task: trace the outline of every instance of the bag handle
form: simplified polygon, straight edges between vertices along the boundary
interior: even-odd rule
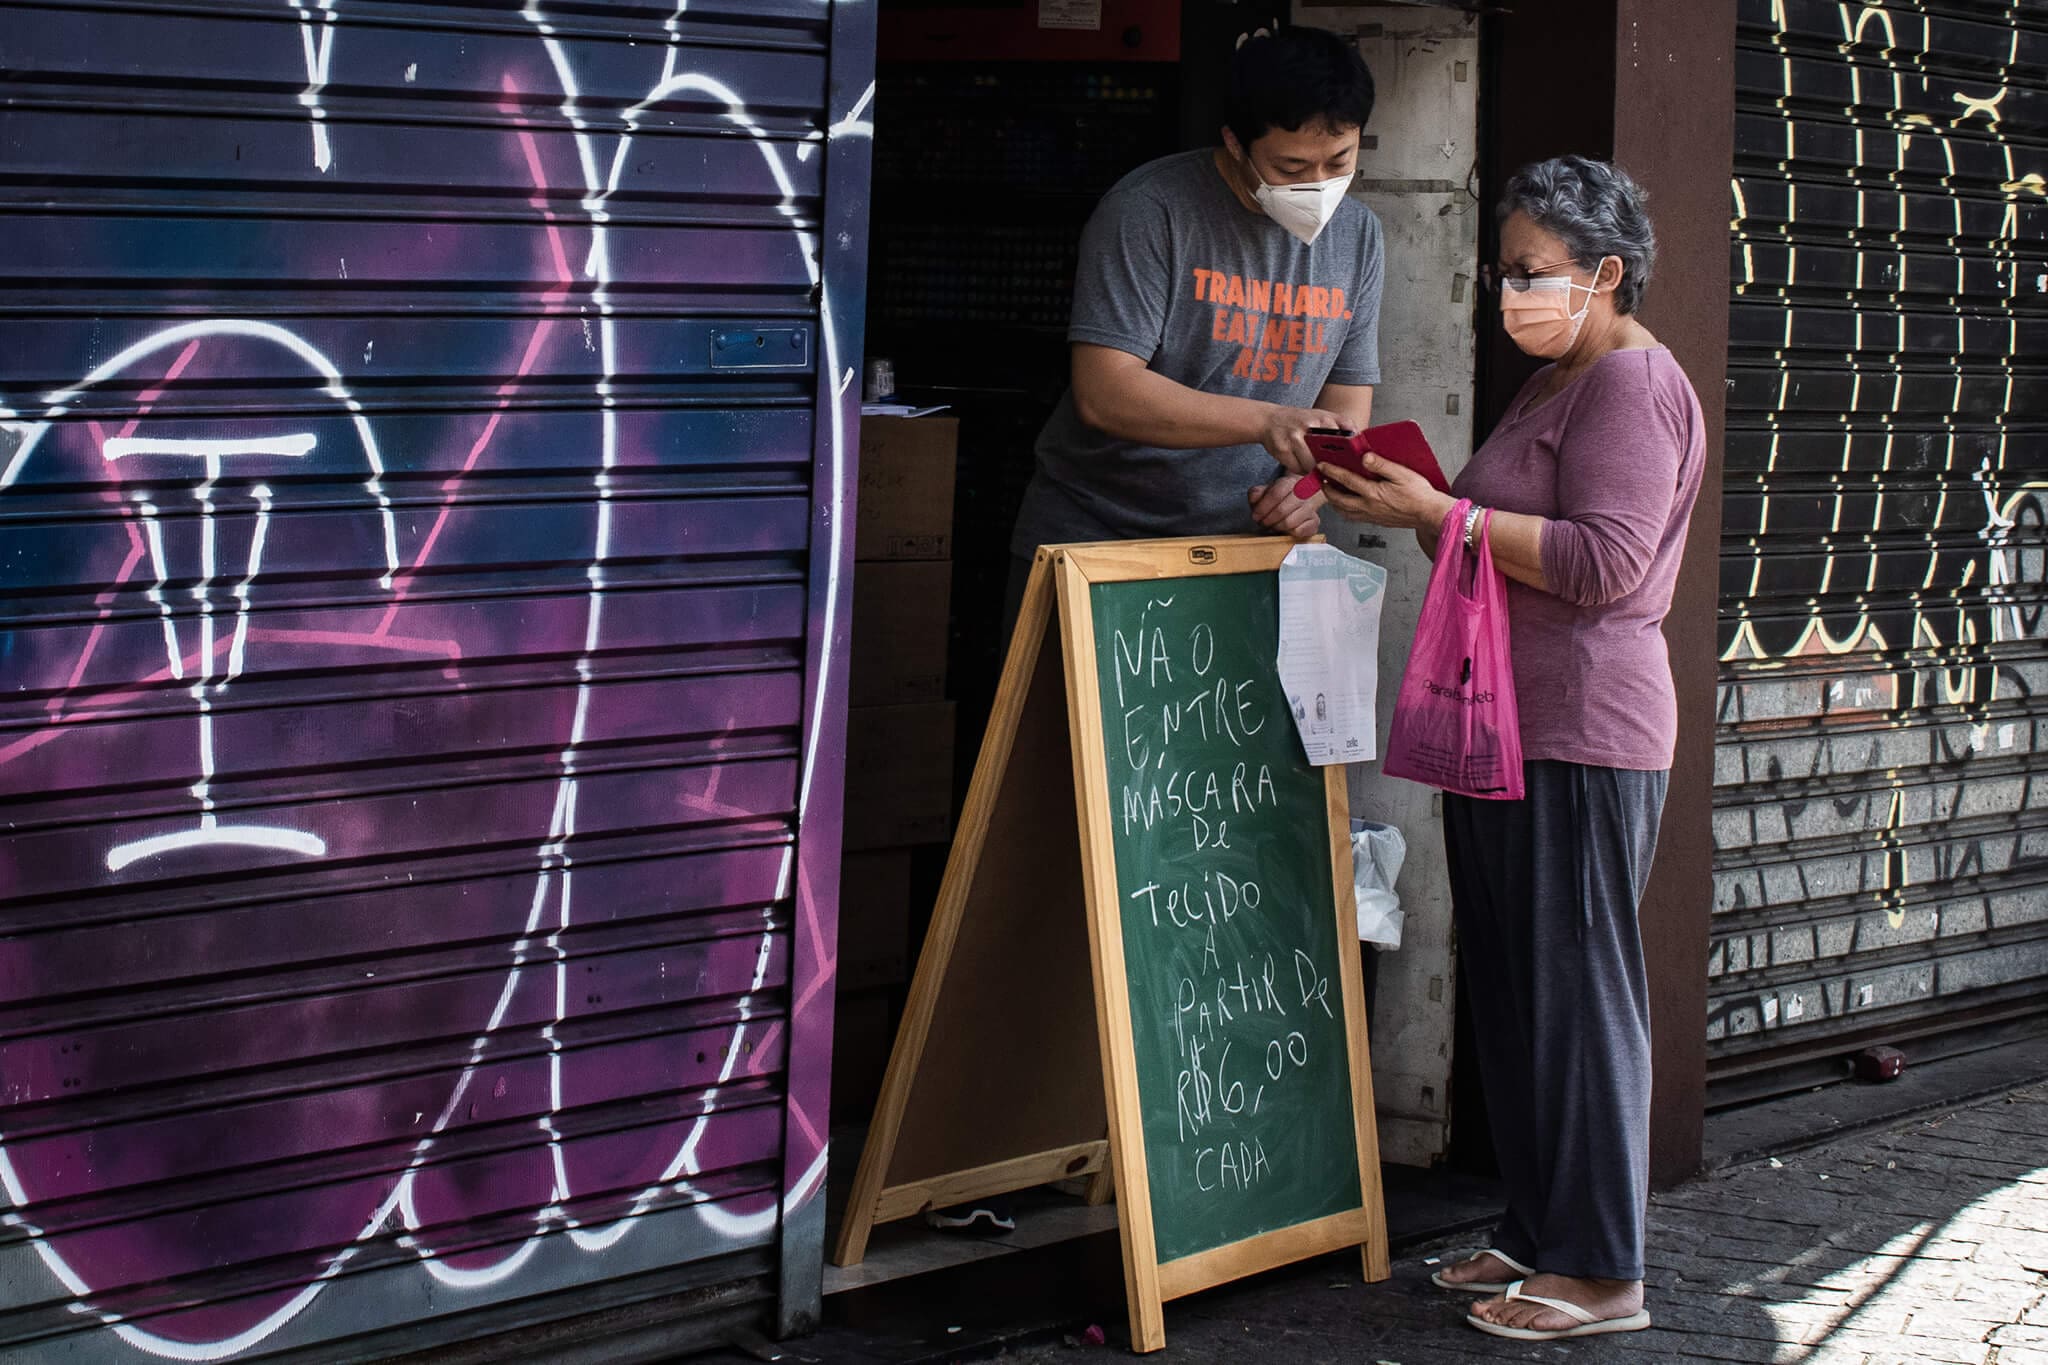
[[[1463,534],[1463,521],[1473,505],[1469,498],[1461,498],[1455,502],[1446,516],[1440,536],[1437,564],[1450,566],[1450,587],[1462,601],[1474,602],[1482,598],[1485,578],[1493,569],[1490,540],[1491,508],[1481,509],[1482,522],[1477,551],[1467,550]],[[1464,580],[1468,557],[1475,560],[1471,588],[1467,590]]]
[[[1462,529],[1463,519],[1473,505],[1469,498],[1458,498],[1446,514],[1440,529],[1439,544],[1436,559],[1441,562],[1448,558],[1454,563],[1458,563],[1464,552]],[[1444,554],[1447,548],[1451,549],[1450,555]]]

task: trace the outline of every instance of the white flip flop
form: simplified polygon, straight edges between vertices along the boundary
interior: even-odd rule
[[[1431,1274],[1431,1280],[1437,1287],[1457,1292],[1473,1293],[1488,1296],[1504,1293],[1510,1286],[1509,1282],[1458,1282],[1445,1279],[1443,1270],[1439,1270]],[[1536,1273],[1533,1267],[1523,1265],[1496,1248],[1487,1248],[1458,1254],[1450,1258],[1453,1264],[1461,1264],[1490,1255],[1522,1276],[1527,1277]]]
[[[1651,1326],[1651,1318],[1646,1310],[1622,1317],[1602,1319],[1576,1304],[1561,1299],[1521,1293],[1524,1281],[1517,1281],[1505,1288],[1504,1296],[1508,1301],[1527,1302],[1556,1311],[1575,1320],[1576,1326],[1560,1329],[1515,1328],[1491,1322],[1472,1314],[1467,1315],[1467,1323],[1483,1332],[1507,1339],[1539,1342],[1644,1330]]]

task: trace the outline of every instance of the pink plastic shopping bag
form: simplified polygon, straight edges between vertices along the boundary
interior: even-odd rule
[[[1461,531],[1470,502],[1460,499],[1446,516],[1415,637],[1393,714],[1383,771],[1467,796],[1497,799],[1521,799],[1524,794],[1521,741],[1510,656],[1505,584],[1490,554],[1490,511],[1485,513],[1476,558],[1463,547]]]

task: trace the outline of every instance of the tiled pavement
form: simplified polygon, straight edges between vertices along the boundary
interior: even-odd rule
[[[1466,1365],[1478,1361],[1812,1362],[1816,1365],[2048,1365],[2048,1084],[2032,1087],[1824,1148],[1730,1167],[1652,1200],[1648,1305],[1657,1325],[1646,1333],[1561,1344],[1512,1343],[1483,1335],[1462,1324],[1465,1301],[1430,1287],[1427,1264],[1413,1254],[1397,1262],[1392,1280],[1367,1287],[1343,1276],[1344,1261],[1325,1260],[1168,1306],[1168,1362],[1341,1362],[1345,1365]],[[1079,1362],[1091,1348],[1057,1344],[1012,1350],[998,1358],[1020,1362]],[[1107,1324],[1114,1349],[1121,1324]]]

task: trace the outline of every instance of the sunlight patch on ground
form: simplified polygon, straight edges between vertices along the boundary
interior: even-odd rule
[[[1834,1180],[1866,1187],[1858,1192],[1870,1200],[1870,1217],[1841,1228],[1784,1266],[1730,1286],[1729,1293],[1760,1298],[1780,1344],[1772,1359],[1790,1365],[1831,1365],[1837,1361],[1984,1361],[1989,1346],[2001,1347],[2000,1360],[2048,1361],[2048,1185],[2048,1167],[2039,1167],[1993,1188],[1946,1219],[1930,1218],[1899,1228],[1920,1179],[1890,1159]],[[1831,1176],[1786,1165],[1785,1174],[1809,1189]]]

